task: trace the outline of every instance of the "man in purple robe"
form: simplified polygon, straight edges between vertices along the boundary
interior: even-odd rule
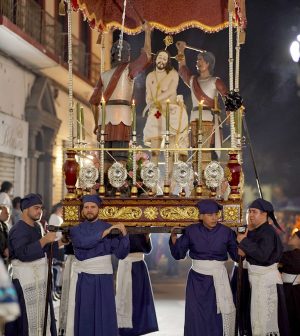
[[[77,226],[70,229],[70,237],[73,244],[76,259],[73,265],[73,271],[70,288],[67,327],[66,335],[71,336],[117,336],[118,332],[113,277],[113,272],[111,260],[111,255],[114,254],[117,258],[122,259],[128,255],[130,246],[129,239],[124,225],[120,224],[114,225],[98,220],[99,208],[101,204],[101,199],[96,195],[87,195],[83,197],[83,206],[82,215],[86,220]],[[118,228],[122,234],[116,237],[110,235],[112,228]]]
[[[158,327],[154,303],[152,289],[147,267],[144,258],[144,253],[150,253],[152,248],[151,241],[149,234],[130,234],[130,254],[123,260],[119,261],[117,280],[117,293],[116,298],[118,323],[120,336],[138,336],[147,334],[158,331]]]
[[[15,321],[6,325],[5,336],[29,336],[42,335],[44,323],[45,302],[47,283],[47,254],[49,254],[51,243],[53,244],[53,251],[56,255],[59,247],[63,247],[64,243],[62,240],[56,241],[56,232],[50,232],[42,237],[40,225],[36,223],[42,216],[43,203],[39,195],[35,194],[27,194],[21,201],[22,219],[15,224],[9,232],[8,241],[9,255],[12,261],[13,277],[13,283],[16,289],[21,310],[21,316]],[[47,325],[47,335],[51,334],[53,336],[57,336],[54,313],[51,298],[49,300],[50,310]]]
[[[235,234],[231,229],[218,222],[219,216],[219,212],[223,207],[213,200],[208,199],[200,201],[197,205],[200,213],[200,222],[189,226],[185,229],[183,234],[179,239],[173,231],[169,242],[171,253],[176,260],[184,259],[188,251],[192,261],[192,266],[188,276],[186,291],[185,321],[184,332],[185,336],[205,335],[206,336],[221,336],[226,335],[231,336],[234,334],[235,318],[235,307],[233,301],[228,275],[224,264],[228,258],[228,252],[233,260],[237,260],[237,246]]]

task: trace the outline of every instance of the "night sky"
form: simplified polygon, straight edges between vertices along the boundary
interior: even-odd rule
[[[248,24],[246,34],[246,44],[242,46],[241,53],[240,92],[243,98],[246,109],[246,118],[254,151],[258,171],[262,184],[276,184],[280,186],[288,197],[300,197],[300,180],[299,176],[300,164],[300,148],[299,144],[300,128],[299,116],[300,112],[300,98],[297,94],[298,89],[296,81],[298,66],[292,61],[289,51],[290,44],[300,32],[300,0],[247,0],[247,14]],[[215,75],[222,78],[228,84],[228,30],[212,34],[205,33],[197,29],[189,29],[174,36],[174,41],[183,40],[192,46],[214,52],[216,58]],[[138,129],[141,136],[145,120],[141,115],[145,104],[145,75],[153,69],[150,67],[145,74],[140,75],[136,80],[134,96],[137,102],[138,124]],[[244,150],[244,168],[246,183],[255,186],[255,178],[248,146]],[[132,46],[133,58],[136,58],[143,43],[143,34],[135,36],[125,36]],[[163,38],[164,34],[159,31],[155,30],[152,34],[152,47],[153,53],[164,48]],[[180,79],[178,94],[183,94],[188,108],[191,104],[189,90]],[[195,65],[197,53],[193,51],[186,51],[187,63],[191,70],[196,71]],[[176,56],[176,48],[174,44],[168,48],[172,56]],[[172,64],[177,68],[177,61]]]

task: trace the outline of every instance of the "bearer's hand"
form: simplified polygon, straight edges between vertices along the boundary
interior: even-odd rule
[[[178,227],[173,227],[171,230],[171,238],[172,244],[175,244],[177,239],[177,233],[174,231],[179,228]]]
[[[122,234],[124,237],[127,233],[127,231],[124,225],[122,224],[117,224],[115,225],[114,225],[110,227],[103,232],[102,237],[103,238],[109,234],[110,234],[110,232],[114,229],[118,229]]]
[[[6,258],[10,257],[9,256],[9,252],[8,248],[5,248],[3,252],[3,256]]]
[[[112,228],[116,228],[120,230],[123,236],[126,236],[127,235],[127,231],[124,225],[125,224],[115,224],[117,225],[113,225]]]
[[[244,251],[239,248],[238,249],[238,255],[242,257],[245,257],[246,256],[244,252],[242,252]]]
[[[248,229],[246,229],[246,232],[242,234],[240,233],[237,234],[237,240],[239,244],[243,239],[245,239],[246,238],[248,233]]]
[[[56,239],[56,232],[48,232],[43,238],[48,242],[46,243],[51,243],[55,241]]]
[[[177,40],[176,45],[178,52],[179,53],[183,54],[186,47],[186,42],[182,41],[178,41]]]
[[[54,242],[56,239],[56,232],[48,232],[45,236],[40,239],[40,242],[42,249],[46,244]]]
[[[65,233],[64,234],[63,232],[62,237],[60,240],[63,245],[66,245],[70,243],[70,238],[69,234]]]

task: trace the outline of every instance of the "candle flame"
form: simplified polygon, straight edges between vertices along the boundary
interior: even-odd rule
[[[133,98],[132,103],[132,105],[135,105],[135,100]]]
[[[102,94],[101,103],[105,103],[105,100],[103,95]]]
[[[201,100],[199,104],[203,105],[204,104],[204,100]]]

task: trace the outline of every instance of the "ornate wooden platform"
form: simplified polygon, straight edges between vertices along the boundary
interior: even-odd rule
[[[122,223],[128,227],[148,227],[150,232],[152,227],[155,232],[160,231],[153,228],[161,228],[184,227],[196,222],[198,222],[199,214],[198,208],[194,205],[201,199],[197,198],[164,197],[148,198],[138,197],[140,198],[103,198],[103,205],[100,209],[99,214],[99,218],[113,224]],[[241,225],[242,209],[242,205],[241,201],[220,201],[219,203],[223,205],[223,210],[220,214],[221,221],[224,225],[231,226],[237,226]],[[75,226],[82,220],[81,215],[81,200],[63,200],[63,214],[64,222],[63,226]]]

